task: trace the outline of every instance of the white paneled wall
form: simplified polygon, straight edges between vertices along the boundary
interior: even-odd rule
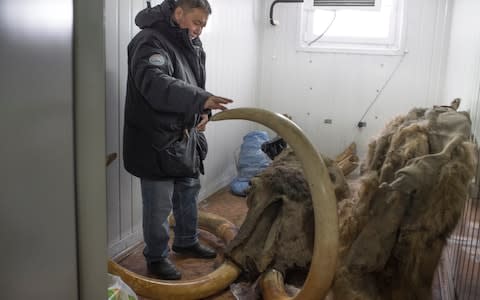
[[[480,82],[480,29],[480,20],[477,13],[480,9],[480,1],[474,0],[455,0],[451,8],[453,12],[450,38],[449,43],[448,61],[446,71],[445,89],[444,92],[446,100],[458,97],[462,99],[461,109],[470,111],[473,123],[473,131],[478,141],[478,136],[480,129],[480,109],[479,102],[480,98],[479,94]]]
[[[207,81],[206,86],[207,90],[217,95],[229,98],[235,101],[230,107],[252,107],[257,106],[257,94],[259,78],[259,32],[258,28],[260,0],[244,0],[240,1],[220,0],[209,0],[213,11],[206,29],[202,35],[202,39],[207,55]],[[203,189],[200,194],[201,199],[227,185],[236,174],[235,163],[235,154],[240,146],[244,135],[253,128],[253,124],[243,121],[221,121],[217,123],[212,122],[208,125],[206,133],[209,143],[209,153],[206,160],[206,175],[201,178]]]
[[[141,238],[141,203],[139,191],[139,181],[127,173],[123,167],[122,160],[122,148],[123,108],[125,100],[127,69],[127,45],[130,39],[136,31],[133,21],[134,15],[145,5],[143,1],[131,1],[105,0],[105,7],[106,71],[106,79],[107,83],[106,96],[107,153],[117,153],[119,158],[107,167],[108,240],[109,254],[114,255],[137,243]]]
[[[277,26],[269,25],[268,12],[273,1],[268,0],[263,7],[263,32],[260,106],[274,111],[290,114],[321,152],[332,157],[339,153],[351,142],[357,142],[360,156],[364,156],[370,138],[378,133],[390,119],[399,114],[403,114],[414,107],[423,107],[443,103],[439,93],[443,79],[445,64],[447,27],[449,19],[448,0],[428,0],[420,1],[406,0],[406,48],[408,52],[402,60],[402,56],[362,55],[339,53],[301,52],[297,51],[297,33],[299,26],[301,4],[289,3],[276,5],[274,18],[281,23]],[[391,80],[365,117],[367,126],[361,129],[357,128],[357,124],[381,88],[399,63],[401,63]],[[324,123],[325,119],[332,119],[331,125]]]
[[[133,21],[137,12],[146,6],[146,2],[139,0],[122,1],[118,0],[105,0],[106,55],[107,69],[107,153],[117,152],[120,156],[108,168],[107,180],[108,196],[108,235],[109,255],[114,256],[142,240],[141,225],[141,198],[138,179],[128,174],[123,167],[122,158],[122,143],[123,111],[127,73],[127,44],[138,30]],[[210,0],[213,12],[209,19],[209,24],[202,35],[202,39],[207,55],[207,90],[217,95],[232,98],[235,102],[231,107],[257,106],[257,85],[259,81],[259,66],[258,62],[259,44],[258,16],[260,0],[244,0],[240,1],[220,0]],[[253,128],[251,123],[237,121],[222,121],[217,123],[212,122],[208,124],[206,133],[209,143],[209,152],[206,162],[206,176],[201,178],[203,188],[200,195],[201,200],[229,183],[236,174],[234,156],[242,141],[242,136]],[[152,1],[153,6],[162,1]]]

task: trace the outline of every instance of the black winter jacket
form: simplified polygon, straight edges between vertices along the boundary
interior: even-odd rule
[[[204,90],[205,84],[205,55],[201,42],[198,38],[190,40],[187,29],[180,29],[171,19],[175,0],[165,0],[162,4],[142,10],[136,17],[135,22],[142,30],[133,38],[128,46],[128,74],[125,110],[123,157],[126,170],[137,177],[152,179],[163,179],[167,177],[168,170],[163,170],[159,167],[157,149],[167,145],[181,138],[184,131],[197,125],[200,119],[200,114],[209,112],[202,109],[208,97],[213,95]]]

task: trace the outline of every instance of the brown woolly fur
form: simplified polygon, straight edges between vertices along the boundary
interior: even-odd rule
[[[348,183],[334,161],[324,157],[337,198],[339,222],[339,260],[329,299],[342,300],[431,300],[431,283],[446,239],[456,225],[467,197],[467,187],[473,177],[476,163],[475,146],[469,141],[471,123],[468,114],[446,107],[435,106],[431,109],[415,108],[405,115],[397,117],[387,124],[379,136],[369,144],[369,150],[359,178]],[[300,164],[291,149],[282,152],[267,169],[252,179],[247,201],[249,211],[237,236],[227,247],[226,255],[243,269],[245,277],[252,281],[268,269],[273,268],[285,274],[294,269],[306,272],[311,261],[314,233],[312,204],[309,190]]]
[[[226,250],[226,255],[243,269],[243,276],[250,280],[254,280],[269,268],[273,268],[284,273],[291,270],[300,270],[307,271],[311,260],[313,248],[314,226],[313,211],[310,192],[300,164],[292,150],[288,147],[273,161],[272,165],[267,168],[259,175],[251,180],[251,188],[247,197],[248,213],[235,239],[230,242]],[[324,158],[336,193],[340,198],[349,195],[348,186],[340,170],[332,160]]]
[[[345,256],[354,240],[368,220],[370,209],[370,202],[378,187],[379,183],[376,172],[369,172],[360,178],[356,191],[353,197],[343,199],[338,205],[340,242],[339,257],[341,258]],[[362,202],[358,201],[362,198]]]
[[[470,120],[467,114],[435,107],[431,110],[421,109],[414,109],[405,116],[396,118],[388,124],[379,137],[371,143],[359,188],[352,198],[343,200],[339,206],[340,230],[340,260],[333,287],[333,298],[338,300],[351,299],[369,300],[374,299],[396,300],[415,299],[431,299],[431,283],[446,239],[458,221],[467,196],[467,187],[474,174],[476,161],[473,144],[469,143]]]

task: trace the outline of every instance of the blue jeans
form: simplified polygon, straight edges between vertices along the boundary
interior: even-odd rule
[[[188,247],[198,242],[197,219],[197,201],[200,188],[200,180],[197,178],[179,178],[170,180],[160,181],[141,179],[141,186],[143,205],[143,231],[145,246],[143,253],[148,263],[157,261],[168,256],[169,250],[168,244],[169,238],[169,229],[168,216],[173,208],[173,213],[176,223],[174,230],[174,245],[180,247]]]

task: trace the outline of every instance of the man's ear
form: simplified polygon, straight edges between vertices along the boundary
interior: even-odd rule
[[[181,7],[176,7],[173,14],[174,18],[177,23],[183,18],[184,12],[183,8]]]

